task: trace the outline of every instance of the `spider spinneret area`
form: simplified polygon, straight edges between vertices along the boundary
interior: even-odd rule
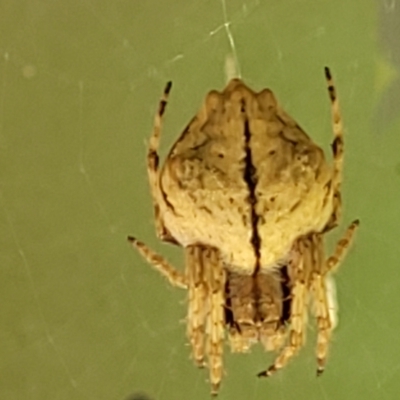
[[[182,273],[142,242],[133,237],[128,238],[147,261],[174,285],[188,290],[187,334],[195,363],[209,368],[212,394],[217,394],[223,374],[223,347],[226,336],[233,352],[247,352],[254,343],[261,342],[265,349],[279,352],[274,363],[257,376],[269,376],[283,367],[304,344],[307,315],[310,298],[318,329],[316,352],[318,376],[324,370],[333,324],[327,281],[331,272],[337,268],[351,242],[359,221],[355,220],[350,224],[331,256],[325,257],[323,236],[338,225],[341,209],[341,189],[344,148],[342,123],[335,89],[329,69],[325,68],[333,122],[333,166],[327,162],[322,150],[279,105],[271,89],[253,92],[241,79],[232,79],[222,92],[212,91],[208,94],[201,109],[188,125],[173,146],[160,169],[158,152],[162,121],[171,85],[167,84],[156,115],[147,153],[147,169],[153,202],[157,236],[162,240],[183,247],[185,255],[185,269]]]

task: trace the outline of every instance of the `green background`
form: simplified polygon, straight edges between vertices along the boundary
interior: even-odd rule
[[[127,234],[135,234],[182,269],[181,250],[156,241],[145,164],[145,143],[151,131],[154,113],[165,82],[172,78],[174,85],[166,118],[161,153],[165,153],[199,107],[207,91],[225,87],[224,59],[235,53],[243,79],[256,90],[270,86],[284,107],[326,151],[332,139],[329,104],[322,67],[330,66],[337,85],[346,131],[346,147],[343,224],[327,239],[329,249],[351,220],[359,217],[362,223],[353,248],[336,276],[340,314],[325,375],[315,378],[315,328],[311,318],[307,345],[285,370],[266,380],[257,379],[255,374],[269,365],[274,357],[255,345],[251,354],[231,355],[226,347],[224,380],[218,399],[328,400],[333,399],[397,399],[400,388],[399,206],[400,194],[399,46],[400,6],[398,1],[259,0],[69,1],[32,0],[24,1],[0,0],[0,399],[129,400],[209,399],[207,372],[193,367],[185,336],[186,292],[172,288],[142,260],[126,241]]]

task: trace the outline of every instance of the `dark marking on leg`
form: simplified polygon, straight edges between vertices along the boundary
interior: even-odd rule
[[[166,100],[169,94],[172,87],[172,83],[170,80],[169,83],[168,81],[164,90],[164,95],[162,100],[160,101],[159,106],[158,114],[161,118],[163,116],[167,104],[167,100]]]
[[[341,136],[336,136],[334,139],[334,140],[331,145],[332,151],[334,155],[334,156],[341,155],[342,155],[343,151],[344,144],[343,139]]]

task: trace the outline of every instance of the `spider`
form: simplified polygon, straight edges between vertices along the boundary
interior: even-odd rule
[[[232,79],[222,92],[210,91],[202,107],[175,143],[160,169],[158,152],[163,118],[172,83],[167,84],[156,115],[147,153],[147,169],[153,202],[157,236],[163,241],[183,247],[185,255],[185,271],[180,272],[142,242],[130,236],[129,240],[142,256],[174,286],[188,290],[187,336],[192,348],[192,357],[198,366],[208,365],[212,394],[217,394],[223,374],[223,347],[226,335],[232,352],[247,352],[253,344],[260,342],[266,350],[279,352],[274,362],[257,376],[269,376],[286,365],[304,344],[308,306],[311,298],[317,326],[317,376],[324,371],[333,324],[328,295],[327,280],[341,262],[360,222],[356,219],[350,224],[330,257],[325,257],[323,236],[337,226],[341,213],[341,189],[344,148],[342,123],[336,91],[329,69],[324,68],[331,105],[333,124],[333,166],[326,162],[323,152],[279,105],[271,89],[253,92],[241,79]]]

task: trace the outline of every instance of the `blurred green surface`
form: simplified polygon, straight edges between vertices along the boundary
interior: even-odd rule
[[[400,197],[399,44],[400,13],[398,1],[323,1],[307,0],[269,1],[205,0],[185,1],[21,1],[1,0],[0,11],[0,399],[137,400],[209,399],[207,372],[195,369],[190,360],[183,321],[186,313],[185,292],[172,288],[129,247],[125,236],[133,233],[182,267],[181,251],[156,242],[145,167],[145,142],[151,130],[154,112],[165,82],[171,78],[174,83],[163,135],[163,155],[199,107],[206,92],[225,85],[224,60],[228,54],[236,54],[244,80],[255,89],[271,87],[284,107],[314,139],[328,150],[332,136],[329,105],[323,74],[325,64],[331,68],[337,84],[346,130],[346,152],[343,225],[329,237],[330,246],[354,217],[362,220],[356,243],[337,275],[340,315],[325,376],[315,379],[314,332],[311,322],[307,346],[287,368],[268,380],[257,379],[255,375],[274,359],[256,346],[250,355],[225,355],[226,373],[218,399],[332,400],[337,399],[397,399],[400,391],[399,202]]]

